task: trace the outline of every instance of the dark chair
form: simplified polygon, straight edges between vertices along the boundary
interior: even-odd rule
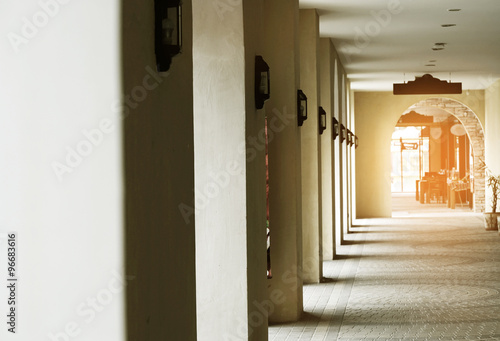
[[[437,203],[444,203],[445,196],[445,192],[444,183],[441,181],[429,181],[429,188],[428,193],[429,191],[430,200],[436,200]]]

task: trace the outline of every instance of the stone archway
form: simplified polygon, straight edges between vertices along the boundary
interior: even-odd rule
[[[474,178],[474,212],[484,212],[485,206],[485,172],[479,168],[480,160],[484,160],[485,154],[485,148],[484,131],[480,121],[474,112],[464,104],[456,100],[445,98],[430,98],[416,103],[409,108],[411,110],[420,107],[433,107],[445,110],[459,119],[465,128],[471,143],[473,149],[474,159],[474,168],[473,172]]]

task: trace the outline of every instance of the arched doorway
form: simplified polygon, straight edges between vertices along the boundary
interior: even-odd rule
[[[485,204],[485,177],[484,170],[480,169],[481,160],[484,160],[485,150],[484,131],[480,121],[474,112],[468,107],[459,101],[447,98],[429,98],[418,102],[408,108],[408,111],[417,110],[421,108],[431,107],[441,109],[456,117],[463,125],[469,138],[473,151],[474,163],[473,171],[474,187],[474,212],[484,212]]]

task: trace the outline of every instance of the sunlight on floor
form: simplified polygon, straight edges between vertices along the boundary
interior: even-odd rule
[[[497,232],[485,231],[482,215],[473,212],[467,207],[447,208],[445,204],[419,204],[413,195],[395,195],[393,199],[393,218],[357,219],[342,245],[338,249],[336,259],[324,262],[325,283],[304,285],[304,315],[300,321],[288,324],[269,326],[269,340],[279,341],[298,340],[420,340],[500,340],[500,248],[500,237]]]

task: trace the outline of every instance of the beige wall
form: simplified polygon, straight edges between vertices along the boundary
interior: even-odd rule
[[[390,141],[393,130],[400,116],[412,105],[427,98],[438,97],[434,95],[429,96],[423,95],[394,95],[390,92],[355,92],[355,117],[356,133],[359,137],[360,145],[356,152],[356,179],[357,193],[356,206],[357,218],[372,217],[391,217],[391,197],[390,178],[391,168]],[[484,127],[485,120],[484,91],[479,90],[475,91],[471,90],[460,95],[450,95],[442,96],[460,101],[474,111]]]
[[[499,175],[500,173],[500,133],[500,79],[485,90],[486,97],[486,116],[485,120],[486,124],[485,131],[486,151],[486,165],[492,170],[494,174]],[[487,196],[486,201],[486,210],[489,211],[491,204],[490,193],[487,188],[486,193]]]

